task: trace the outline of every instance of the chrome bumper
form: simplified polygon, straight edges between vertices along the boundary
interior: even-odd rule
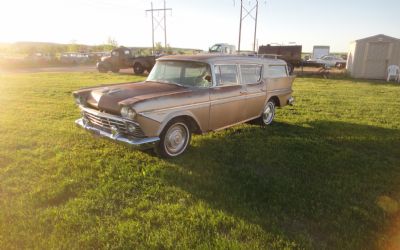
[[[290,97],[287,102],[289,106],[290,105],[293,105],[295,100],[293,97]]]
[[[104,137],[121,143],[127,144],[136,148],[139,148],[144,149],[153,147],[156,143],[160,140],[159,137],[141,138],[133,139],[127,138],[120,134],[112,134],[104,131],[92,126],[91,125],[84,122],[83,118],[81,118],[75,121],[76,125],[81,127],[88,131],[89,131],[98,136]]]

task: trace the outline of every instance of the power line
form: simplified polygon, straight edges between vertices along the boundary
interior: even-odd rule
[[[156,29],[160,27],[164,32],[164,48],[168,47],[167,46],[167,33],[166,16],[166,12],[168,11],[172,11],[172,9],[170,8],[166,8],[166,1],[164,0],[164,8],[154,9],[153,6],[153,2],[151,2],[151,9],[146,10],[146,14],[147,12],[151,12],[152,22],[152,43],[153,55],[154,53],[154,33]],[[154,12],[158,12],[157,13],[163,12],[163,16],[160,18],[159,18],[154,15]],[[156,22],[156,28],[154,25]]]

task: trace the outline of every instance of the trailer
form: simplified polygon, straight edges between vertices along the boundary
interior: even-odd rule
[[[289,69],[289,72],[292,73],[294,68],[294,67],[298,67],[302,65],[302,60],[301,56],[302,52],[302,46],[300,45],[271,45],[269,44],[265,46],[264,45],[260,46],[258,52],[259,55],[276,55],[276,57],[285,61],[286,61]]]

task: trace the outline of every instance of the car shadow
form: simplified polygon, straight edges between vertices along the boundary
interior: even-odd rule
[[[177,159],[167,160],[176,167],[165,169],[162,175],[167,182],[188,192],[197,199],[207,202],[211,207],[259,226],[265,231],[296,241],[304,241],[305,236],[313,248],[338,248],[338,242],[343,242],[343,247],[350,243],[356,247],[367,246],[374,241],[378,230],[386,225],[385,215],[376,203],[380,196],[393,194],[399,186],[400,174],[398,170],[400,159],[400,130],[388,129],[342,122],[320,122],[316,121],[300,126],[278,122],[265,129],[252,125],[243,125],[223,131],[195,137],[191,149],[184,155]]]

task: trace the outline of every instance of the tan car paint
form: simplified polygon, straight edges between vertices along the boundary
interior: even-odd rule
[[[260,82],[245,85],[215,86],[208,88],[187,88],[169,84],[153,82],[127,83],[91,88],[75,91],[73,96],[81,96],[86,99],[88,107],[120,116],[121,106],[131,106],[138,114],[136,120],[147,137],[155,137],[159,136],[169,121],[176,117],[185,116],[193,118],[202,133],[227,127],[256,118],[261,116],[266,103],[270,98],[275,97],[279,99],[278,106],[285,106],[291,96],[294,77],[289,76],[278,78],[262,78]],[[158,60],[172,60],[204,62],[209,63],[211,67],[218,64],[259,64],[268,67],[268,60],[263,59],[233,56],[209,56],[173,56],[163,57]],[[276,60],[269,60],[275,64],[285,65],[284,61]]]

